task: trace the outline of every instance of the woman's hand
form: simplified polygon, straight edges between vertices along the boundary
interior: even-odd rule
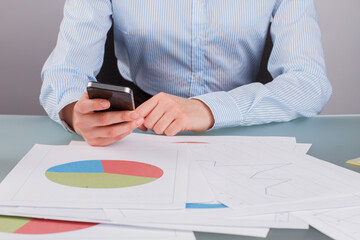
[[[135,129],[143,124],[144,120],[138,113],[131,111],[115,111],[97,112],[99,111],[108,109],[110,106],[110,101],[103,99],[89,99],[88,94],[85,93],[80,100],[66,106],[62,111],[63,118],[68,125],[72,127],[75,132],[80,135],[92,146],[104,146],[109,145],[127,136]]]
[[[175,135],[181,131],[192,131],[196,132],[205,131],[211,128],[214,124],[214,118],[211,111],[208,106],[201,101],[196,99],[187,99],[164,93],[159,93],[138,107],[134,112],[140,115],[140,119],[144,118],[144,124],[138,128],[144,131],[148,129],[154,130],[153,131],[158,134],[165,134],[169,136]]]

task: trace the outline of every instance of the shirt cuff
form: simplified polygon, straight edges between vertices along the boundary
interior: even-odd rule
[[[77,134],[72,127],[65,122],[63,115],[63,108],[70,104],[79,100],[84,93],[85,92],[71,92],[71,94],[64,94],[62,99],[58,105],[58,110],[57,108],[58,116],[58,120],[57,122],[63,126],[68,132],[75,134]]]
[[[232,127],[241,125],[243,118],[242,114],[235,100],[229,93],[221,91],[222,92],[215,92],[202,95],[191,98],[200,100],[206,104],[211,110],[215,120],[214,126],[209,130],[217,129],[225,127]]]
[[[77,134],[74,130],[64,119],[63,114],[63,110],[60,110],[59,115],[58,113],[59,117],[59,122],[63,127],[65,129],[69,132],[75,134]]]

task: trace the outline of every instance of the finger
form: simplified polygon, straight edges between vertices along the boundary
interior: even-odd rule
[[[143,119],[140,119],[140,121],[123,122],[123,123],[106,126],[102,126],[93,128],[92,131],[88,131],[87,133],[87,137],[88,139],[101,138],[115,138],[129,132],[131,132],[143,123]]]
[[[131,122],[129,121],[139,120],[139,114],[136,113],[132,111],[108,111],[106,112],[98,112],[88,116],[89,117],[91,117],[91,121],[90,125],[93,127],[100,126],[107,126],[125,122]]]
[[[156,123],[153,128],[153,131],[157,134],[163,134],[164,132],[174,120],[174,115],[171,111],[166,113],[156,122]]]
[[[183,131],[182,122],[180,120],[176,120],[172,122],[167,129],[165,129],[164,133],[168,136],[173,136],[182,131]]]
[[[148,130],[143,124],[139,126],[138,129],[145,132]]]
[[[94,146],[101,147],[106,146],[116,142],[124,138],[130,134],[132,133],[130,132],[129,132],[113,138],[98,138],[92,139],[86,142],[92,146]]]
[[[138,107],[136,108],[135,112],[137,112],[140,116],[145,118],[158,104],[158,99],[157,95],[156,95],[145,102]]]
[[[145,118],[144,125],[146,128],[154,130],[153,129],[154,125],[162,118],[165,113],[166,110],[165,106],[161,106],[161,104],[158,104]]]
[[[82,114],[86,114],[91,113],[95,111],[99,111],[108,109],[110,107],[110,103],[108,100],[104,99],[89,99],[88,95],[86,92],[80,99],[75,106],[75,111],[76,111]]]
[[[124,111],[114,112],[110,111],[108,112],[93,112],[90,114],[80,114],[80,116],[75,119],[74,122],[75,129],[78,133],[82,133],[81,135],[87,134],[92,132],[94,127],[102,127],[111,125],[123,122],[136,120],[138,116],[138,114],[134,114],[133,112],[129,111]]]

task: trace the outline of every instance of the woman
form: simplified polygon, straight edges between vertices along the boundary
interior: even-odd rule
[[[51,118],[84,137],[89,144],[99,146],[108,145],[125,137],[136,128],[153,130],[157,134],[174,135],[181,131],[205,131],[211,129],[234,126],[245,126],[276,121],[287,121],[302,116],[310,117],[320,112],[331,95],[331,87],[326,75],[326,70],[315,4],[313,0],[172,0],[66,0],[64,14],[56,47],[45,64],[42,73],[43,84],[40,99],[42,104]],[[109,112],[93,112],[109,108],[109,101],[98,99],[90,100],[86,93],[86,86],[89,81],[96,81],[95,77],[102,66],[106,36],[112,22],[114,23],[115,49],[119,71],[127,80],[131,81],[147,93],[154,96],[133,111]],[[267,84],[255,83],[269,23],[272,18],[271,33],[274,46],[268,64],[268,68],[274,80]]]

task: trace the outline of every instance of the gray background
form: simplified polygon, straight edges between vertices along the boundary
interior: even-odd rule
[[[51,1],[47,0],[0,0],[0,7],[0,99],[0,114],[45,114],[38,101],[41,84],[40,74],[43,64],[55,45],[63,10],[64,0]],[[358,13],[360,6],[360,0],[316,0],[322,32],[327,65],[328,75],[333,87],[333,95],[322,114],[360,114],[360,78],[357,72],[360,68],[358,58],[360,54],[360,17]]]

